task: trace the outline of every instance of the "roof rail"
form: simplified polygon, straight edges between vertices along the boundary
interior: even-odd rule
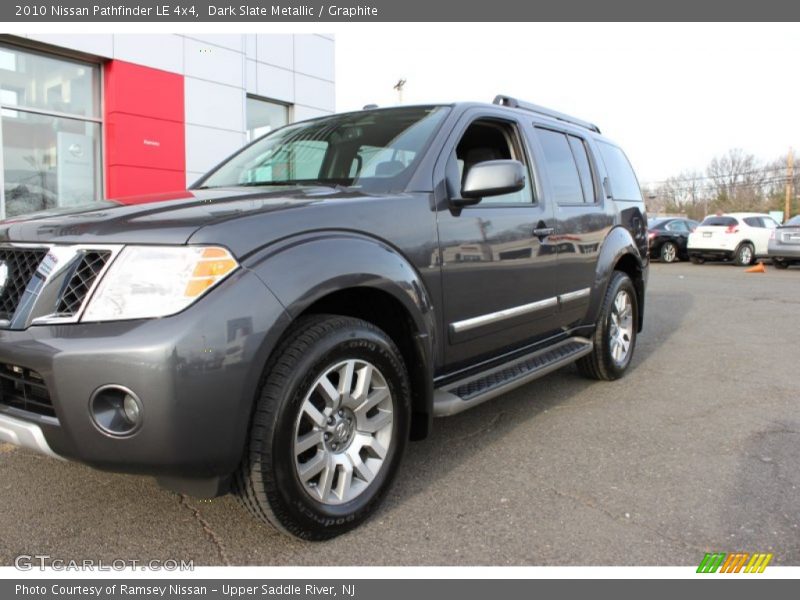
[[[522,101],[512,97],[504,95],[498,95],[493,99],[493,104],[506,107],[522,109],[576,125],[590,130],[600,134],[600,129],[595,125],[589,122],[534,104]]]

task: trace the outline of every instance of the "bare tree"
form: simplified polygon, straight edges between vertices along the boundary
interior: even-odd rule
[[[764,199],[763,186],[767,178],[763,167],[754,155],[745,153],[742,149],[731,149],[723,156],[713,158],[707,168],[708,183],[711,191],[713,207],[717,210],[728,211],[763,210],[764,206]]]

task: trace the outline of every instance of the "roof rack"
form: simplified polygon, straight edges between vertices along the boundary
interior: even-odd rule
[[[506,107],[522,109],[576,125],[590,130],[600,134],[600,129],[595,125],[589,122],[534,104],[522,101],[512,97],[504,95],[498,95],[493,99],[493,104]]]

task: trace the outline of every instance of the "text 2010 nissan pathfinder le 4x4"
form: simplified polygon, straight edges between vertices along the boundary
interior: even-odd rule
[[[181,198],[153,197],[40,214],[0,224],[0,439],[107,470],[154,475],[166,488],[207,498],[234,490],[252,513],[280,530],[305,539],[326,539],[362,523],[392,482],[407,441],[427,436],[434,416],[453,415],[571,362],[592,379],[617,380],[629,365],[642,323],[648,266],[646,215],[637,181],[625,155],[591,124],[502,95],[492,104],[469,103],[366,110],[289,125],[253,142],[214,170]]]

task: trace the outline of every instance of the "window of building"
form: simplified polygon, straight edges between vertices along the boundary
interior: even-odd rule
[[[287,105],[271,101],[256,97],[248,96],[246,100],[246,116],[247,138],[248,143],[272,131],[289,123],[289,108]]]
[[[57,207],[79,205],[98,201],[102,195],[101,172],[101,132],[98,66],[43,55],[0,45],[0,167],[2,186],[0,190],[0,219]]]

